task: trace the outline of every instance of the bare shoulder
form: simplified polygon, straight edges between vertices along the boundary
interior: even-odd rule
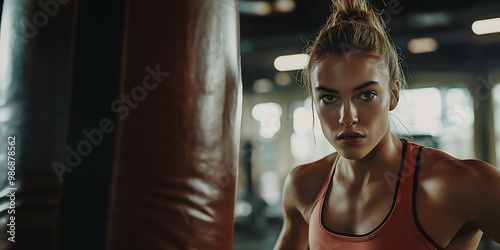
[[[284,191],[284,202],[296,207],[306,219],[307,210],[314,202],[323,184],[326,179],[336,157],[338,153],[335,152],[317,161],[295,167],[288,175],[285,182]]]
[[[430,179],[434,179],[438,178],[447,184],[452,185],[453,189],[457,189],[456,185],[464,186],[466,184],[480,186],[491,184],[498,185],[500,180],[500,173],[499,169],[483,161],[472,159],[463,160],[455,158],[439,150],[430,148],[425,148],[422,152],[422,167],[420,175],[423,180]]]
[[[422,158],[421,169],[419,173],[419,187],[434,200],[439,202],[443,208],[456,211],[468,219],[465,220],[471,221],[479,214],[490,214],[486,209],[491,208],[500,209],[500,173],[499,169],[483,161],[471,159],[465,160],[457,159],[445,153],[435,149],[427,148],[422,151]]]
[[[500,205],[500,173],[499,169],[485,162],[478,160],[462,160],[454,158],[438,150],[432,149],[427,149],[425,153],[422,150],[422,168],[419,174],[419,188],[425,196],[429,197],[427,205],[433,207],[436,211],[440,210],[444,216],[447,216],[463,224],[468,223],[478,228],[491,238],[500,243]],[[423,161],[425,156],[427,156],[427,160]]]

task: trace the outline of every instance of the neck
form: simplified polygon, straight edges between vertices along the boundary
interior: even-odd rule
[[[397,174],[399,167],[402,148],[402,144],[400,140],[393,135],[392,133],[388,132],[376,146],[373,150],[364,157],[356,160],[349,160],[340,156],[338,165],[342,166],[337,170],[344,180],[354,185],[365,185],[374,181],[379,181],[381,178],[385,180],[384,174],[388,172],[388,171],[394,174]]]

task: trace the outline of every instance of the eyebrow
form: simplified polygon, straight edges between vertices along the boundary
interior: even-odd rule
[[[374,85],[380,86],[380,84],[376,81],[370,81],[365,83],[364,83],[354,88],[352,91],[353,92],[363,89],[369,86]],[[317,91],[323,91],[333,93],[338,93],[338,91],[327,87],[319,86],[314,89]]]

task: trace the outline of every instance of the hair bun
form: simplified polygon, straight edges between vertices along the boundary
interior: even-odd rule
[[[376,17],[374,12],[367,0],[332,0],[333,13],[331,15],[327,23],[334,25],[340,22],[348,22],[352,21],[364,23],[369,24],[373,24],[373,20],[377,18]]]
[[[350,21],[350,20],[363,22],[367,22],[369,18],[369,14],[367,12],[360,10],[353,9],[349,9],[345,11],[340,11],[337,13],[337,17],[336,17],[338,21]]]

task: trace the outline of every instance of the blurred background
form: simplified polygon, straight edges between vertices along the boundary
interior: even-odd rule
[[[313,125],[310,100],[306,99],[300,86],[300,69],[308,58],[301,55],[307,42],[313,40],[331,12],[331,0],[240,0],[241,50],[243,93],[243,109],[240,164],[235,208],[235,227],[234,250],[259,249],[272,249],[282,226],[282,188],[285,177],[295,166],[317,160],[333,152],[334,148],[324,139],[317,120]],[[382,1],[371,1],[376,8],[380,10],[395,43],[400,49],[410,77],[408,89],[402,91],[401,101],[391,117],[393,130],[402,135],[411,134],[419,144],[440,149],[460,159],[475,158],[488,162],[496,166],[500,159],[500,34],[500,0],[439,0],[390,0]],[[478,249],[500,249],[500,245],[484,236]]]

